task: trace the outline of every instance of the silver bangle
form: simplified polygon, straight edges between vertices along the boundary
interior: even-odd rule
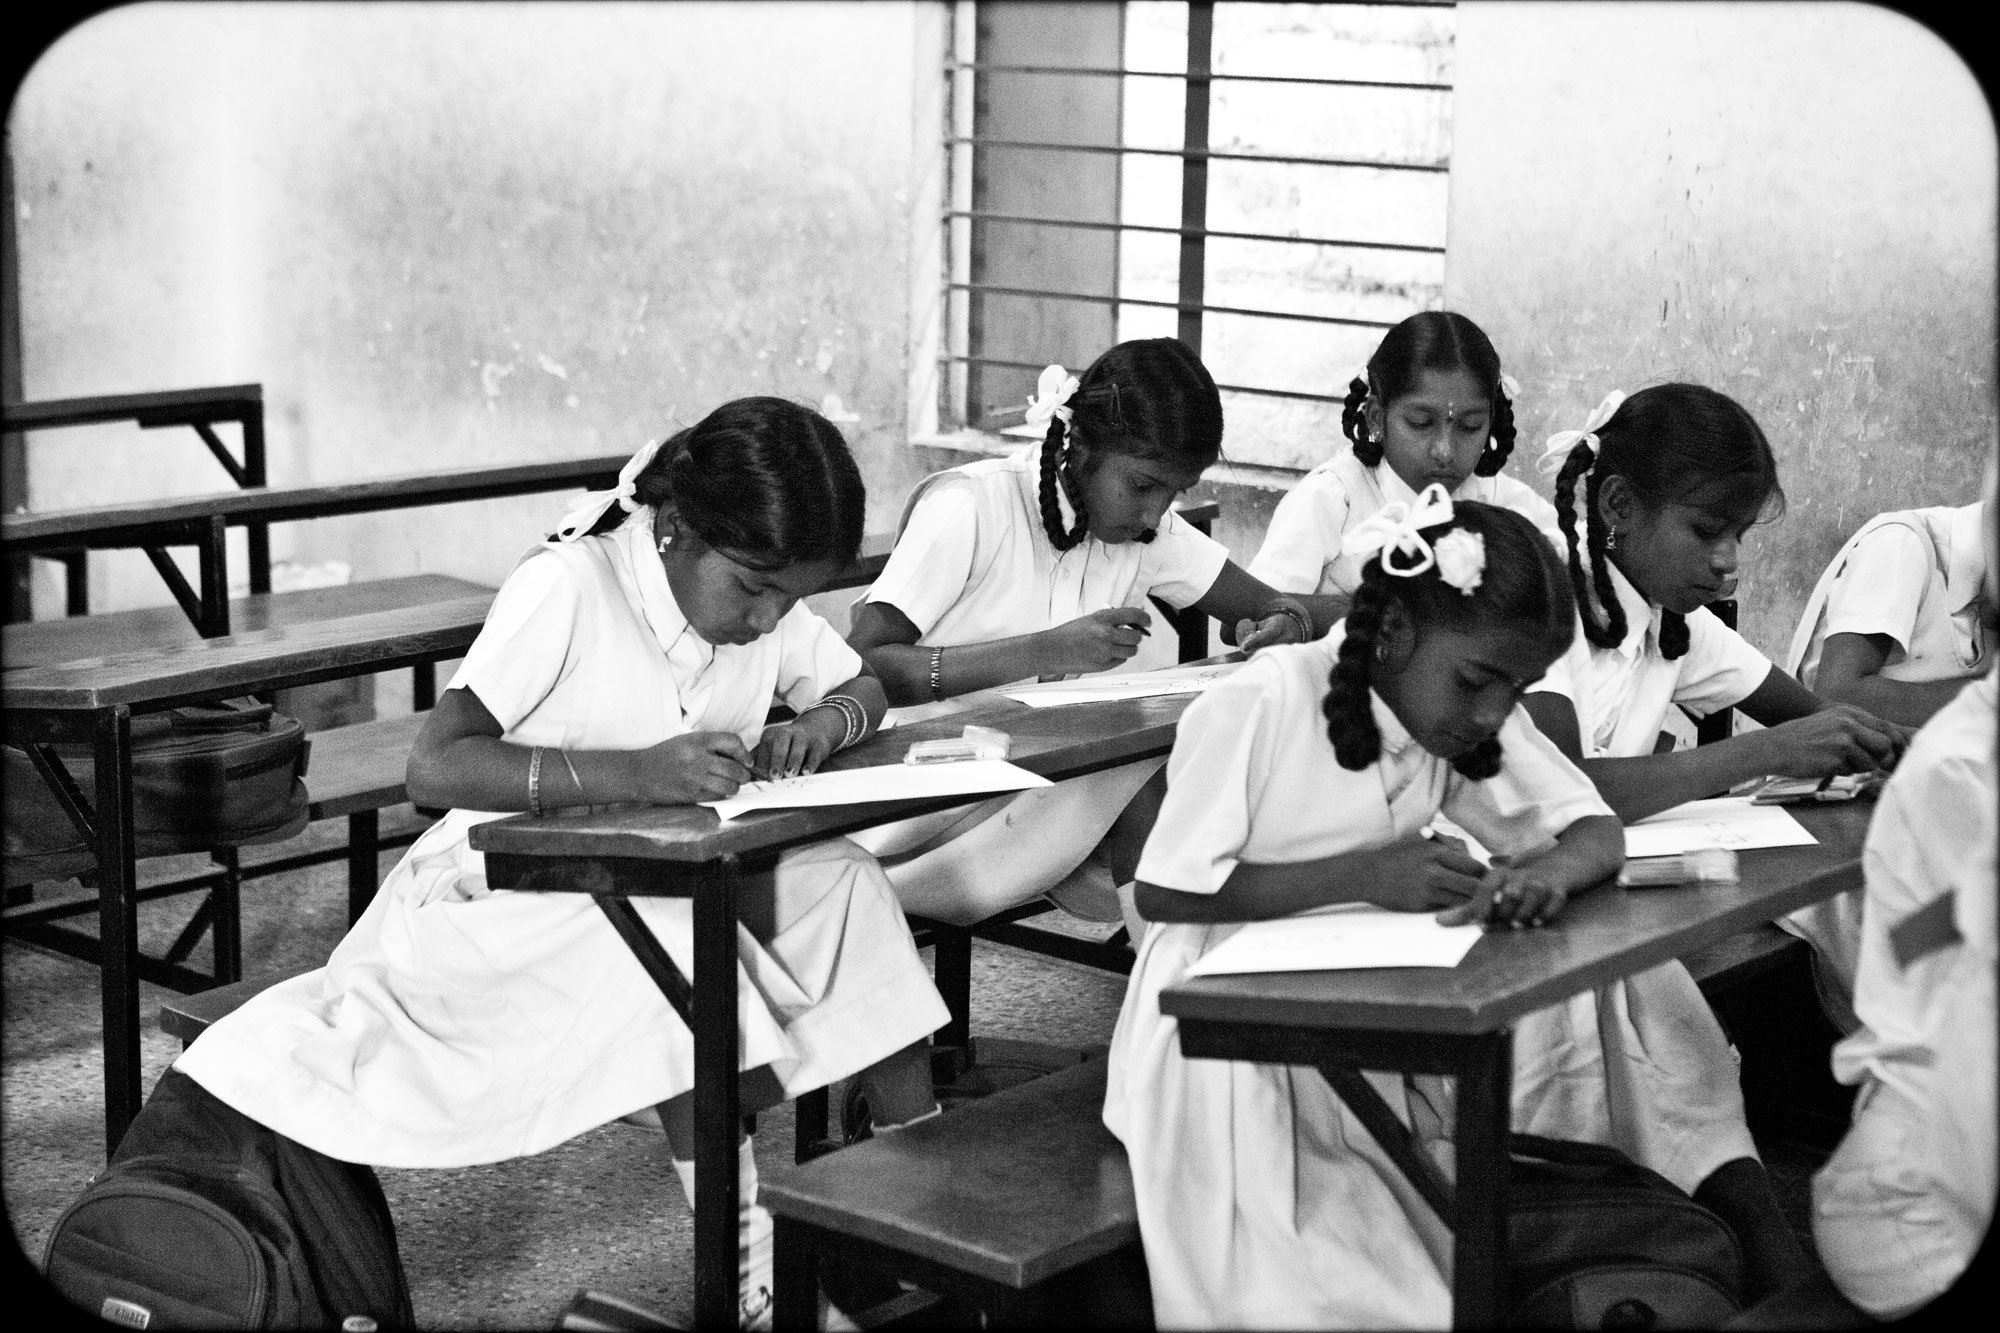
[[[559,748],[558,753],[562,760],[576,789],[578,804],[589,804],[580,777],[565,750]]]
[[[942,654],[944,650],[941,646],[932,648],[928,682],[930,695],[933,700],[941,700],[945,697],[942,688],[941,670]]]
[[[1282,604],[1274,608],[1273,613],[1286,615],[1300,631],[1300,642],[1311,642],[1314,638],[1314,627],[1311,619],[1301,608],[1291,604]]]
[[[543,747],[532,747],[528,781],[529,793],[529,811],[538,818],[543,814],[539,792],[540,773],[543,754]]]
[[[847,748],[858,742],[867,730],[867,712],[859,701],[847,696],[828,695],[809,707],[800,714],[800,719],[810,712],[823,707],[832,707],[842,715],[845,736],[832,748],[837,751]]]

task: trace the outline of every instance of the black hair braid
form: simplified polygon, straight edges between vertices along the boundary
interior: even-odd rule
[[[1060,552],[1070,550],[1083,539],[1087,530],[1087,520],[1078,496],[1072,495],[1073,507],[1077,513],[1077,523],[1073,529],[1065,532],[1062,523],[1057,493],[1059,465],[1067,429],[1060,417],[1052,418],[1043,443],[1040,463],[1039,494],[1042,521],[1045,533],[1056,550]]]
[[[1669,660],[1676,660],[1685,655],[1689,647],[1689,633],[1685,617],[1679,613],[1663,609],[1658,638],[1658,644],[1663,657]]]
[[[1351,380],[1342,409],[1341,424],[1343,432],[1352,443],[1354,455],[1364,466],[1373,467],[1382,460],[1382,448],[1380,441],[1371,439],[1367,430],[1364,409],[1370,393],[1369,382],[1358,376]]]
[[[1513,405],[1503,389],[1497,386],[1493,390],[1490,435],[1491,439],[1475,464],[1474,473],[1480,476],[1492,476],[1499,473],[1509,458],[1515,444],[1516,432]]]
[[[1383,611],[1389,596],[1378,566],[1372,564],[1355,593],[1346,620],[1346,631],[1321,709],[1328,723],[1327,733],[1341,767],[1356,771],[1367,768],[1380,757],[1381,738],[1372,713],[1370,672]]]
[[[1615,647],[1623,641],[1627,628],[1624,612],[1610,573],[1607,551],[1607,525],[1599,518],[1597,502],[1604,472],[1601,468],[1592,470],[1586,486],[1586,519],[1592,581],[1604,619],[1601,629],[1593,615],[1585,614],[1586,637],[1599,647]]]

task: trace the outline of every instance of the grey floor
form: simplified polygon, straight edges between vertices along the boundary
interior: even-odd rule
[[[614,1123],[537,1157],[467,1170],[381,1170],[421,1326],[428,1328],[551,1328],[579,1287],[611,1291],[685,1322],[692,1316],[691,1217],[658,1133]],[[24,1252],[37,1261],[56,1218],[102,1164],[101,1049],[96,969],[10,941],[4,944],[4,1027],[0,1027],[0,1176],[9,1220]],[[1122,993],[1121,978],[995,946],[978,945],[974,962],[974,1031],[1080,1045],[1108,1042]],[[245,975],[319,963],[345,931],[345,864],[335,863],[252,881],[244,890]],[[142,986],[144,1079],[148,1089],[178,1054],[178,1043],[149,1025],[168,991]],[[142,905],[142,945],[160,953],[196,906],[191,896]],[[794,1124],[788,1106],[759,1117],[759,1166],[768,1172],[790,1161]],[[315,844],[338,845],[345,821],[333,821],[284,848],[286,854]],[[147,880],[201,865],[197,857],[145,863]],[[207,944],[190,961],[206,968]]]
[[[394,1215],[420,1325],[427,1328],[553,1328],[563,1307],[580,1287],[613,1292],[687,1322],[692,1304],[690,1215],[657,1133],[614,1123],[537,1157],[472,1169],[380,1172]],[[102,1162],[101,1046],[95,969],[9,941],[4,944],[4,1025],[0,1027],[0,1176],[9,1220],[24,1252],[37,1261],[55,1220]],[[1108,1042],[1122,993],[1122,978],[983,943],[975,948],[974,1032],[1081,1046]],[[336,863],[254,881],[245,888],[244,952],[246,975],[321,962],[346,929],[344,865]],[[1773,1143],[1764,1152],[1788,1215],[1804,1235],[1808,1184],[1819,1154]],[[147,1088],[168,1068],[179,1044],[149,1025],[167,992],[145,985],[141,1005],[148,1022],[142,1057]],[[142,907],[142,939],[149,952],[161,951],[195,907],[189,898],[162,900]],[[789,1107],[760,1117],[757,1156],[766,1172],[790,1161],[793,1125]],[[345,824],[334,820],[284,848],[337,844]],[[147,863],[148,878],[175,869],[174,861]],[[205,943],[192,960],[206,966]]]

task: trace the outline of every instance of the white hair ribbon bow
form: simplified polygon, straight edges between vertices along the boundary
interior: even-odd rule
[[[1553,475],[1562,468],[1569,454],[1580,444],[1587,444],[1594,452],[1600,444],[1596,432],[1608,422],[1627,396],[1620,390],[1612,390],[1591,414],[1580,430],[1562,431],[1548,437],[1543,455],[1537,462],[1537,471],[1544,476]]]
[[[636,496],[636,481],[655,456],[662,442],[658,440],[652,440],[643,445],[621,468],[616,486],[609,490],[586,493],[581,502],[566,515],[554,534],[556,540],[570,542],[582,537],[614,503],[627,513],[634,512],[639,506]]]
[[[1065,405],[1080,385],[1078,377],[1068,374],[1061,365],[1049,365],[1040,373],[1035,397],[1028,404],[1025,415],[1025,422],[1032,426],[1046,427],[1052,418],[1059,418],[1067,427],[1073,419],[1073,409]]]
[[[1449,495],[1440,484],[1432,483],[1419,493],[1413,505],[1402,501],[1392,502],[1356,526],[1343,538],[1342,552],[1364,563],[1379,552],[1384,572],[1400,577],[1413,577],[1430,569],[1436,562],[1436,554],[1421,530],[1452,520],[1455,510]],[[1409,563],[1397,563],[1395,557],[1401,557]]]
[[[1502,370],[1498,378],[1499,386],[1506,399],[1511,403],[1517,401],[1520,395],[1520,386],[1517,379]]]

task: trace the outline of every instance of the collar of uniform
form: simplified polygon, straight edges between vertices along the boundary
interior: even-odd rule
[[[689,656],[704,664],[713,657],[714,647],[695,633],[677,603],[656,546],[655,529],[656,509],[643,506],[632,518],[611,535],[620,541],[639,599],[639,609],[663,651],[676,661]],[[679,644],[680,656],[674,652]]]
[[[1660,608],[1648,601],[1613,562],[1607,559],[1606,564],[1626,625],[1625,637],[1615,650],[1629,659],[1637,655],[1651,636],[1656,642]]]
[[[1984,574],[1984,554],[1982,524],[1983,504],[1974,504],[1956,509],[1951,516],[1949,530],[1950,554],[1946,575],[1946,589],[1950,614],[1960,614],[1971,606],[1981,593]]]

